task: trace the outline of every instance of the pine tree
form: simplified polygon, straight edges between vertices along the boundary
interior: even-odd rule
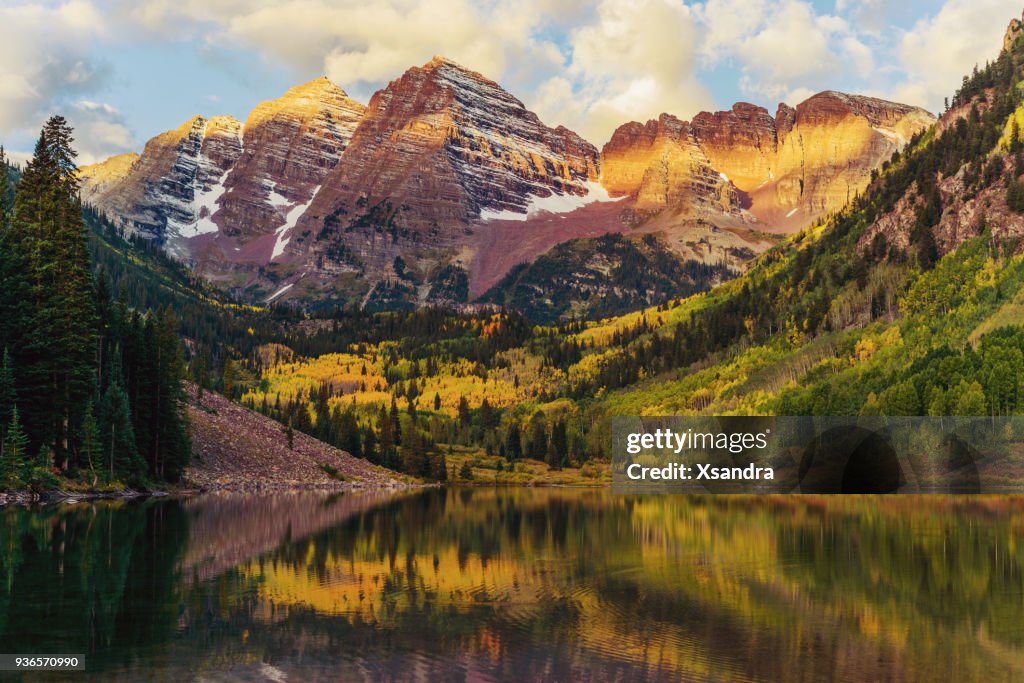
[[[564,420],[557,420],[552,428],[551,437],[548,444],[546,462],[551,467],[557,469],[567,465],[568,450],[567,433],[566,425]]]
[[[441,453],[436,459],[434,467],[434,473],[433,478],[442,482],[448,482],[448,477],[447,462],[445,454]]]
[[[81,451],[84,460],[92,475],[92,485],[95,486],[97,479],[96,466],[102,463],[103,448],[100,438],[100,431],[92,401],[87,405],[83,422],[83,431]]]
[[[529,457],[536,460],[544,460],[547,453],[548,443],[546,429],[546,423],[542,412],[538,412],[531,420],[531,431],[528,452]]]
[[[120,479],[127,482],[137,481],[143,470],[143,465],[137,451],[128,398],[119,381],[113,381],[105,394],[101,411],[100,427],[104,458],[109,480]]]
[[[15,350],[23,417],[31,445],[54,452],[62,469],[78,465],[74,437],[79,432],[85,405],[95,391],[95,340],[97,323],[90,258],[86,246],[88,232],[82,217],[71,129],[64,118],[57,116],[49,118],[41,133],[32,160],[27,165],[16,195],[13,220],[3,247],[10,252],[3,275],[7,300],[0,315],[9,315],[12,331],[7,343]]]
[[[235,362],[231,359],[226,359],[224,363],[223,372],[223,393],[229,400],[233,400],[235,371]]]
[[[26,474],[27,464],[26,454],[28,445],[28,440],[21,427],[17,406],[14,406],[11,411],[11,417],[6,426],[5,437],[3,441],[2,456],[0,456],[0,485],[10,489],[17,489],[23,482]]]
[[[0,363],[0,443],[2,443],[6,432],[6,428],[16,404],[17,396],[15,385],[15,381],[11,359],[8,350],[4,348],[2,359]]]
[[[506,455],[509,460],[515,460],[522,457],[522,449],[520,428],[518,422],[512,421],[509,426],[506,438]]]

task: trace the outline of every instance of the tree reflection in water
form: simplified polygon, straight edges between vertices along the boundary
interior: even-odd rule
[[[0,578],[0,638],[9,651],[85,652],[97,679],[131,679],[161,671],[169,680],[284,677],[290,680],[680,680],[1021,680],[1024,656],[1024,497],[617,497],[604,490],[438,489],[413,494],[220,496],[137,504],[112,503],[0,513],[3,550]]]

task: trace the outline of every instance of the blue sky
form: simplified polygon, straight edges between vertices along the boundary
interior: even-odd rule
[[[937,110],[974,64],[996,57],[1007,22],[1021,13],[1021,0],[923,0],[899,3],[876,0],[602,0],[593,3],[576,0],[379,0],[371,4],[358,0],[0,0],[0,141],[18,158],[30,150],[37,128],[49,113],[62,112],[75,124],[83,164],[141,147],[154,134],[176,127],[194,114],[245,117],[257,102],[276,97],[290,86],[325,74],[362,102],[407,68],[442,53],[499,81],[551,125],[566,124],[600,146],[621,122],[651,118],[665,110],[687,119],[702,109],[726,108],[736,101],[750,101],[774,110],[780,100],[795,104],[816,91],[836,89],[885,97]]]

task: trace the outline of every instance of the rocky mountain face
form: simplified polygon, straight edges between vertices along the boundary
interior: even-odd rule
[[[872,171],[932,119],[922,109],[827,91],[792,108],[781,104],[773,117],[764,108],[742,103],[725,112],[698,114],[690,123],[667,114],[646,123],[631,122],[619,128],[601,151],[565,127],[551,128],[496,83],[441,56],[395,79],[363,106],[326,78],[315,79],[255,108],[243,124],[230,117],[196,118],[149,141],[140,155],[123,155],[82,170],[82,199],[107,212],[120,226],[158,242],[212,281],[257,300],[296,299],[341,300],[379,307],[420,305],[429,302],[464,303],[492,288],[518,263],[532,262],[560,243],[582,239],[571,251],[578,256],[601,235],[624,232],[636,240],[653,234],[679,258],[734,272],[777,239],[766,233],[800,229],[821,213],[834,210],[866,185]]]
[[[136,158],[123,155],[94,166],[82,168],[82,200],[105,210],[120,226],[165,246],[173,253],[184,257],[189,254],[183,243],[187,238],[210,230],[213,226],[207,222],[212,194],[217,193],[217,185],[238,158],[241,148],[241,124],[231,117],[215,117],[208,120],[197,115],[177,129],[161,134],[148,142],[142,154]]]
[[[632,194],[636,196],[635,208],[641,210],[656,210],[671,206],[686,207],[696,213],[711,211],[736,214],[740,210],[738,195],[726,178],[713,168],[707,156],[696,142],[690,124],[668,114],[662,114],[658,119],[642,124],[633,121],[618,128],[602,151],[602,184],[611,195]]]
[[[596,148],[568,129],[547,127],[519,101],[493,82],[446,59],[436,58],[420,68],[413,68],[374,95],[343,159],[299,222],[299,232],[316,236],[315,259],[318,272],[328,275],[354,268],[378,278],[393,276],[392,260],[401,252],[454,248],[464,241],[473,221],[500,218],[526,218],[533,207],[581,204],[597,188],[599,158]]]
[[[611,192],[636,196],[638,209],[650,211],[681,204],[692,207],[706,205],[709,197],[728,211],[735,206],[720,184],[708,185],[716,176],[736,190],[739,204],[761,223],[762,229],[784,232],[803,227],[820,215],[837,209],[866,187],[873,172],[916,133],[934,123],[935,118],[924,110],[883,100],[828,91],[814,96],[793,108],[781,103],[773,117],[766,109],[745,103],[736,104],[730,111],[698,114],[690,124],[666,115],[645,125],[630,123],[619,128],[602,152],[602,172]],[[678,130],[676,146],[690,149],[688,174],[684,158],[677,163],[673,186],[687,189],[675,196],[662,190],[666,176],[665,143],[654,142],[671,137]],[[694,184],[705,191],[693,193]]]
[[[283,97],[258,105],[243,125],[231,117],[195,117],[177,129],[150,139],[141,155],[122,155],[81,170],[82,200],[102,208],[121,226],[164,245],[179,257],[201,263],[223,261],[223,253],[258,240],[253,249],[265,263],[278,255],[291,227],[326,176],[335,167],[365,108],[325,78],[290,89]],[[218,238],[233,238],[222,244]]]
[[[632,239],[621,234],[607,234],[594,238],[580,238],[561,243],[531,263],[520,264],[480,298],[482,302],[502,305],[522,312],[535,321],[548,324],[570,317],[578,319],[601,318],[618,315],[663,302],[671,298],[690,296],[734,277],[738,274],[725,263],[707,264],[682,256],[658,236],[649,233],[640,239]]]
[[[364,106],[348,97],[345,92],[324,77],[291,89],[281,98],[259,104],[245,121],[242,153],[231,173],[225,178],[223,195],[213,219],[221,232],[228,237],[240,236],[249,239],[280,230],[292,219],[294,208],[307,205],[339,161],[365,110]]]

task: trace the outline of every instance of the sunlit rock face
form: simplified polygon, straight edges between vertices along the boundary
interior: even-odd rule
[[[412,68],[373,96],[342,160],[302,218],[296,232],[314,240],[305,258],[312,272],[326,278],[355,269],[372,282],[402,277],[393,267],[398,255],[425,273],[467,245],[476,226],[491,220],[525,220],[534,210],[568,211],[603,193],[597,183],[599,156],[596,148],[565,127],[549,128],[518,100],[494,82],[447,59],[437,57],[421,67]]]
[[[343,160],[301,223],[316,227],[330,215],[350,225],[382,202],[391,203],[391,220],[397,228],[423,234],[434,232],[450,238],[474,219],[509,213],[526,214],[533,200],[558,195],[583,196],[589,192],[588,181],[598,180],[598,150],[565,127],[551,129],[495,82],[439,56],[422,67],[413,68],[375,94]]]
[[[344,91],[326,78],[320,78],[289,90],[281,98],[259,104],[245,121],[242,155],[224,183],[224,195],[212,220],[225,235],[252,238],[272,232],[284,225],[291,210],[307,204],[339,161],[365,110],[364,106],[348,97]]]
[[[324,77],[290,89],[280,98],[257,105],[243,124],[230,117],[196,118],[149,141],[140,155],[123,155],[81,170],[83,200],[97,207],[127,231],[151,239],[213,281],[256,299],[335,299],[381,306],[467,301],[467,294],[494,283],[517,264],[531,261],[565,240],[626,231],[660,232],[678,250],[703,262],[741,263],[770,243],[752,232],[796,230],[840,206],[866,186],[871,172],[933,118],[923,110],[874,99],[826,91],[793,108],[782,103],[773,115],[761,107],[742,103],[725,112],[701,113],[688,123],[666,113],[654,121],[621,125],[601,152],[568,128],[548,126],[494,81],[438,56],[423,66],[411,68],[374,95],[366,108]]]
[[[736,212],[739,207],[735,190],[724,176],[714,169],[709,160],[695,140],[690,125],[669,114],[662,114],[658,119],[642,124],[633,122],[620,127],[605,146],[602,155],[603,172],[602,184],[611,195],[636,195],[635,208],[639,210],[655,210],[671,206],[684,206],[698,212],[702,209]]]
[[[793,108],[781,103],[774,117],[765,109],[743,102],[728,111],[698,114],[690,124],[666,115],[647,124],[629,123],[619,128],[602,152],[602,180],[610,192],[636,196],[639,208],[651,209],[689,203],[705,203],[714,196],[725,209],[733,206],[727,192],[712,193],[708,181],[717,176],[731,184],[739,196],[739,203],[768,228],[782,231],[799,229],[823,214],[838,209],[867,186],[872,170],[876,169],[915,134],[935,122],[935,117],[921,109],[872,98],[824,91]],[[674,174],[664,155],[666,140],[672,140],[677,152]],[[667,176],[677,191],[663,191],[660,187]],[[693,186],[703,187],[705,192],[692,192]]]
[[[81,169],[82,200],[99,207],[125,229],[167,246],[171,252],[182,257],[203,257],[188,241],[207,234],[239,238],[240,243],[281,230],[298,208],[306,205],[340,158],[365,108],[328,80],[321,78],[289,90],[283,97],[257,105],[243,125],[231,117],[194,117],[179,128],[157,136],[147,143],[141,155],[124,155]],[[269,262],[271,249],[259,257]]]
[[[115,222],[129,231],[164,245],[173,251],[181,251],[184,240],[206,229],[202,221],[210,212],[205,210],[209,195],[217,191],[218,185],[237,160],[241,150],[241,124],[231,117],[215,117],[211,119],[195,116],[177,129],[158,135],[147,143],[141,155],[122,155],[81,170],[82,199],[106,212]]]

